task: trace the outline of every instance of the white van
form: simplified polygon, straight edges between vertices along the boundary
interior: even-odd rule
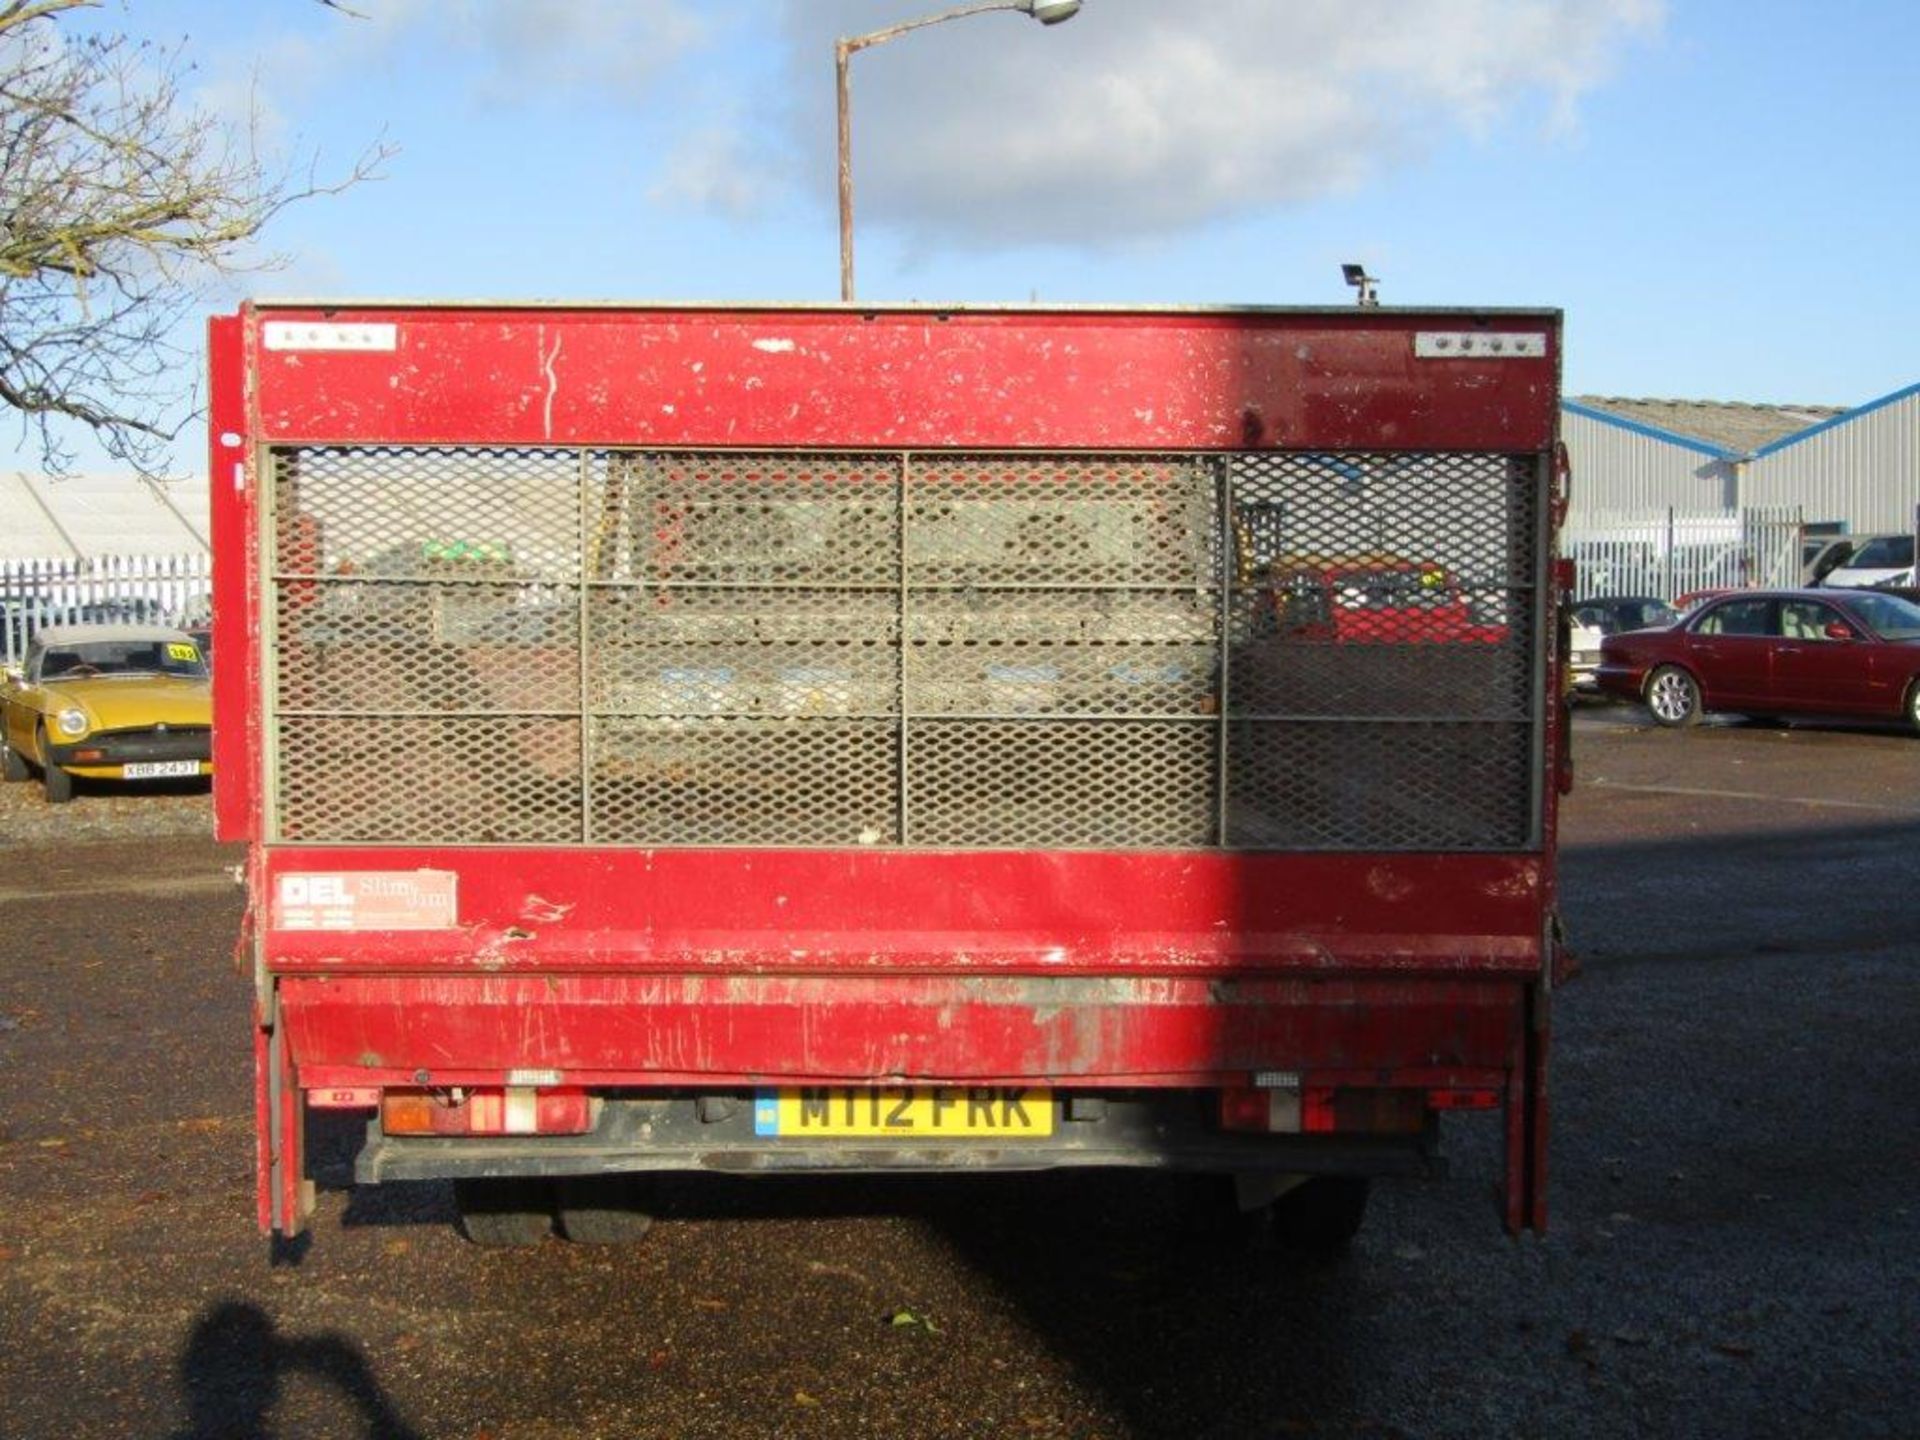
[[[1844,563],[1830,571],[1825,578],[1824,584],[1830,587],[1864,587],[1882,584],[1914,584],[1915,536],[1909,533],[1859,537],[1857,547]]]

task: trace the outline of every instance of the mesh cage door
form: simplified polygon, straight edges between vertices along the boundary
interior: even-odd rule
[[[1536,834],[1540,664],[1536,639],[1542,474],[1537,457],[1472,454],[1006,455],[339,448],[288,449],[275,454],[269,559],[271,811],[276,839],[327,843],[1012,848],[1486,849],[1524,847]]]

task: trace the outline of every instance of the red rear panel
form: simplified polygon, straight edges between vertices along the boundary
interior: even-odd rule
[[[212,326],[219,827],[257,843],[253,898],[263,990],[296,1087],[500,1083],[515,1069],[622,1086],[908,1080],[1201,1087],[1273,1070],[1525,1086],[1543,1015],[1558,728],[1550,594],[1560,321],[1550,312],[488,308],[253,306]],[[1542,1215],[1532,1179],[1510,1195],[1509,1220]]]

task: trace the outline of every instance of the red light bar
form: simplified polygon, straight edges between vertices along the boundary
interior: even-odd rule
[[[1222,1129],[1260,1133],[1328,1134],[1333,1133],[1417,1133],[1425,1123],[1430,1093],[1461,1097],[1449,1108],[1479,1108],[1478,1097],[1493,1091],[1430,1092],[1409,1088],[1309,1086],[1293,1087],[1231,1088],[1220,1091],[1220,1122]]]
[[[420,1134],[449,1135],[583,1134],[593,1130],[597,1108],[592,1096],[577,1088],[538,1089],[518,1086],[435,1090],[389,1089],[380,1101],[382,1129],[389,1135]]]

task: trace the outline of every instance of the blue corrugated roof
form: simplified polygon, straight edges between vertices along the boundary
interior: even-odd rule
[[[1572,400],[1561,401],[1564,411],[1584,417],[1718,459],[1735,460],[1745,458],[1742,452],[1716,445],[1698,438],[1626,418],[1616,414]]]
[[[1760,458],[1802,442],[1875,411],[1900,402],[1920,393],[1920,383],[1916,383],[1856,407],[1777,440],[1755,451],[1753,458]]]

